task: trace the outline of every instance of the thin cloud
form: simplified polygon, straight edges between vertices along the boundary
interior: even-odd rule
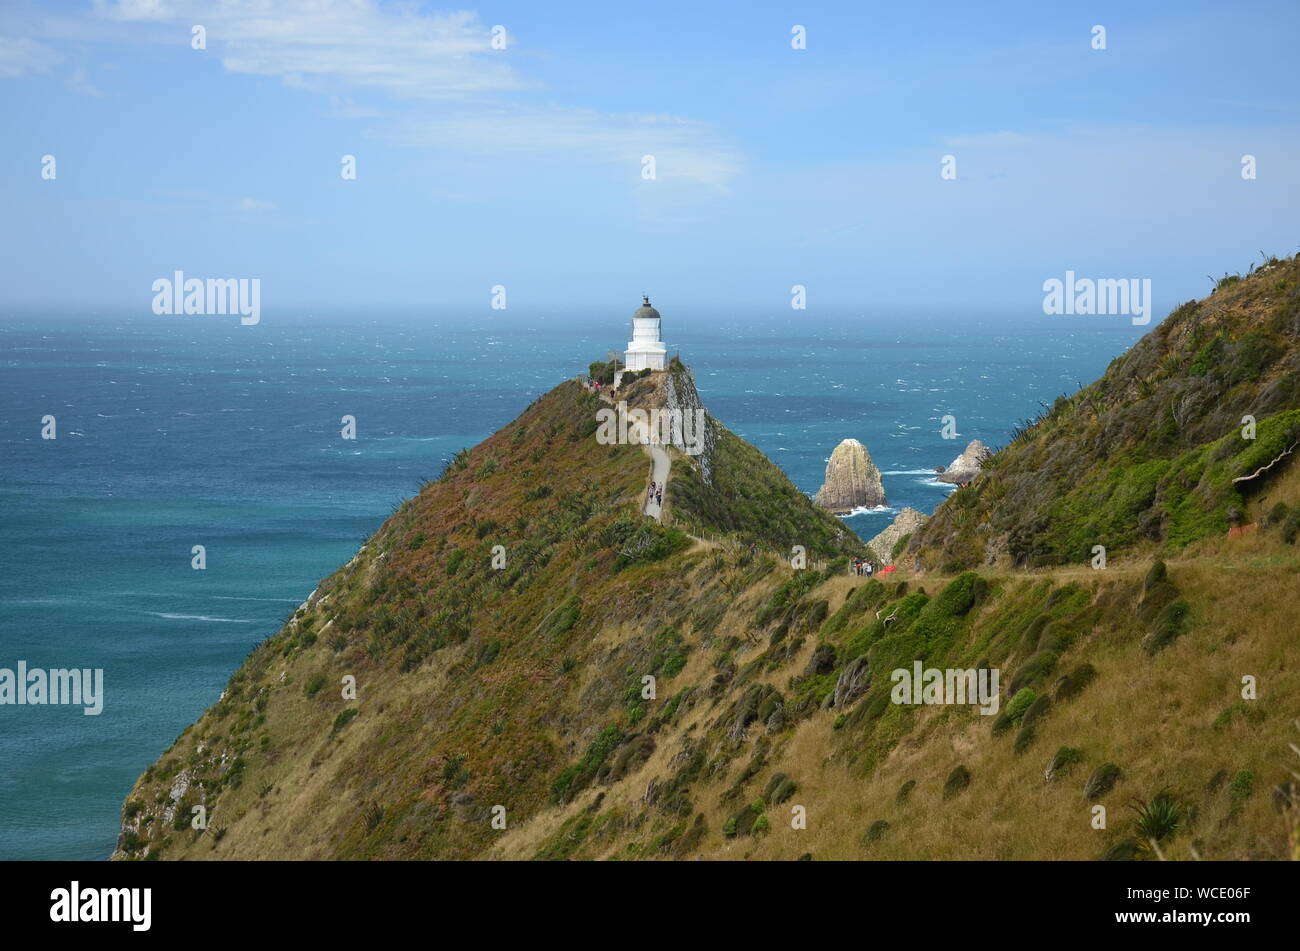
[[[491,32],[471,11],[424,15],[406,7],[383,7],[369,0],[238,0],[216,4],[177,0],[119,0],[96,4],[99,16],[119,22],[187,27],[181,34],[188,39],[189,26],[202,25],[208,49],[219,49],[222,64],[229,72],[276,77],[323,91],[335,86],[378,89],[402,97],[437,99],[522,89],[528,86],[499,51],[491,49]]]
[[[76,93],[102,99],[104,93],[91,83],[87,70],[83,68],[76,68],[66,83],[68,89]]]
[[[408,6],[382,6],[372,0],[233,0],[216,4],[180,0],[96,0],[97,15],[111,23],[165,28],[169,43],[189,35],[192,24],[205,27],[207,48],[217,52],[224,69],[233,73],[278,77],[288,87],[330,97],[331,115],[343,118],[374,118],[381,115],[372,105],[357,103],[349,93],[379,93],[407,105],[372,134],[391,143],[465,152],[565,153],[590,161],[628,167],[630,181],[638,177],[642,155],[655,155],[658,179],[721,186],[738,173],[742,162],[736,150],[704,123],[678,117],[609,114],[579,107],[529,105],[518,101],[518,96],[536,92],[539,85],[512,68],[506,51],[491,49],[492,29],[471,12],[421,13]],[[517,49],[520,41],[511,33],[509,50]]]
[[[0,36],[0,78],[20,78],[32,75],[46,73],[56,64],[62,61],[62,57],[51,48],[29,38]]]
[[[742,158],[706,124],[664,115],[611,115],[594,110],[559,107],[524,109],[502,107],[491,111],[406,121],[386,137],[394,144],[487,153],[554,154],[580,154],[603,163],[625,165],[630,179],[639,179],[644,156],[653,156],[657,181],[678,181],[721,186],[740,171]]]
[[[275,209],[276,205],[274,203],[249,197],[243,197],[234,203],[234,210],[239,213],[258,213],[267,212]]]

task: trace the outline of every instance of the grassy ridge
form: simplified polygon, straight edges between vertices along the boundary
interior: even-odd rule
[[[1026,567],[1085,562],[1096,544],[1115,552],[1141,543],[1160,546],[1167,554],[1251,520],[1250,502],[1269,477],[1238,484],[1233,479],[1256,471],[1300,438],[1300,260],[1273,261],[1245,277],[1224,283],[1207,299],[1185,304],[1112,364],[1101,379],[1071,396],[1062,396],[1034,423],[1019,429],[1010,445],[996,454],[974,485],[953,494],[909,543],[909,554],[926,568],[953,571],[995,562]],[[1243,438],[1247,416],[1258,421],[1254,439]]]
[[[688,652],[677,631],[705,632],[725,614],[728,592],[718,583],[697,600],[684,575],[705,556],[686,532],[639,515],[650,462],[639,446],[601,446],[594,437],[599,400],[574,382],[557,387],[484,443],[455,457],[441,477],[401,506],[350,563],[322,582],[311,599],[233,675],[223,697],[141,778],[126,810],[121,858],[256,854],[269,817],[290,814],[277,841],[295,854],[358,858],[476,855],[492,837],[490,806],[508,801],[515,821],[584,787],[611,768],[624,773],[636,763],[629,752],[616,763],[589,751],[638,738],[647,707],[639,701],[640,676],[653,675],[669,686]],[[750,557],[746,543],[782,533],[813,544],[829,535],[823,515],[805,504],[788,512],[760,513],[757,523],[735,514],[727,523],[751,585],[761,578],[768,556]],[[751,493],[789,481],[760,455],[750,454],[744,474],[720,479],[725,492]],[[201,835],[187,825],[196,805],[212,814],[211,833]],[[677,460],[672,496],[695,472],[684,455]],[[357,700],[343,697],[343,678],[355,678]],[[616,646],[600,645],[612,629],[621,632]]]

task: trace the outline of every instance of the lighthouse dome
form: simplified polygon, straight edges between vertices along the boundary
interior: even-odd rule
[[[643,297],[644,304],[636,310],[633,315],[633,319],[660,319],[660,314],[655,308],[651,306],[647,295]]]

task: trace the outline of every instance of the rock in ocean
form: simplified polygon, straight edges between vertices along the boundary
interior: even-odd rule
[[[961,455],[942,473],[936,476],[937,481],[955,484],[964,484],[973,480],[980,472],[984,462],[992,456],[992,451],[978,440],[972,440]]]
[[[873,463],[865,446],[856,439],[846,438],[834,449],[827,465],[824,483],[814,500],[815,504],[836,514],[848,514],[858,507],[873,507],[885,504],[885,495],[879,470]]]

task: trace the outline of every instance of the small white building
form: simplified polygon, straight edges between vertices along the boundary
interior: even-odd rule
[[[642,306],[635,311],[632,317],[632,337],[624,354],[624,368],[616,374],[615,385],[617,385],[623,372],[648,369],[657,370],[666,370],[666,346],[661,339],[661,317],[658,311],[650,305],[648,296],[644,296]]]

